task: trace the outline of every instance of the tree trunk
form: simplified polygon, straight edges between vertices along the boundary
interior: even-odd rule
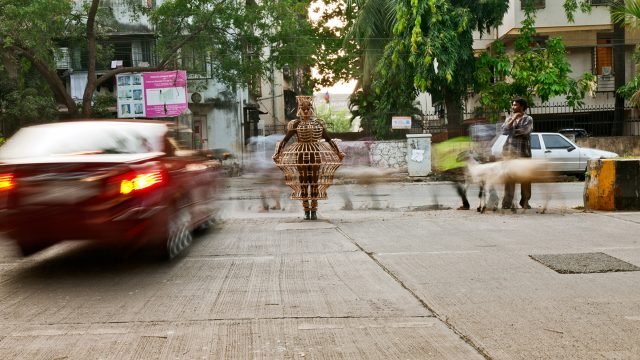
[[[95,24],[95,20],[100,0],[93,0],[87,16],[87,31],[88,61],[87,84],[83,93],[82,106],[82,115],[87,118],[91,117],[92,111],[92,107],[93,93],[96,88],[96,72],[97,50]]]
[[[75,115],[77,111],[77,107],[75,102],[71,96],[67,92],[65,85],[54,70],[45,62],[41,59],[37,57],[30,50],[21,48],[16,46],[10,48],[17,54],[23,56],[29,60],[48,84],[55,97],[65,103],[70,114]]]
[[[4,67],[9,79],[15,82],[19,81],[18,80],[18,67],[16,59],[12,56],[11,56],[9,52],[0,52],[0,62]]]
[[[447,126],[449,137],[454,137],[460,135],[462,127],[463,116],[462,105],[462,101],[460,96],[451,94],[445,94],[445,102],[447,122]]]

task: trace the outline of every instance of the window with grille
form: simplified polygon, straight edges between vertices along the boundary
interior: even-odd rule
[[[208,78],[208,53],[200,48],[186,46],[181,49],[180,54],[180,61],[183,69],[187,71],[187,74],[191,77]]]
[[[544,0],[521,0],[521,9],[523,10],[525,9],[528,2],[531,3],[532,7],[535,9],[544,9],[546,6],[546,1]]]

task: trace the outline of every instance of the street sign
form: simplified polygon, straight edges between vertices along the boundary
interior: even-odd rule
[[[392,129],[411,129],[412,124],[412,120],[410,116],[393,116],[392,119]]]

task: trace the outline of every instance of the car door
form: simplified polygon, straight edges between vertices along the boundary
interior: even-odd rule
[[[532,158],[535,159],[545,159],[545,155],[543,150],[541,146],[540,135],[541,134],[535,133],[530,134]]]
[[[581,170],[579,166],[580,155],[575,144],[571,142],[565,137],[560,134],[541,134],[543,146],[544,156],[551,164],[551,166],[554,171],[565,172],[575,172]]]

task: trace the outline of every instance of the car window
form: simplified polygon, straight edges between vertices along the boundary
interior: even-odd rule
[[[545,145],[546,149],[566,149],[572,147],[573,145],[561,136],[552,134],[544,134],[542,135]]]
[[[533,150],[537,150],[541,149],[541,145],[540,143],[539,136],[536,134],[531,134],[531,149]]]
[[[65,155],[120,154],[132,154],[139,153],[160,152],[164,150],[163,138],[167,127],[154,124],[139,124],[108,122],[70,122],[47,125],[28,127],[20,130],[0,148],[0,159],[11,159],[57,155]]]

